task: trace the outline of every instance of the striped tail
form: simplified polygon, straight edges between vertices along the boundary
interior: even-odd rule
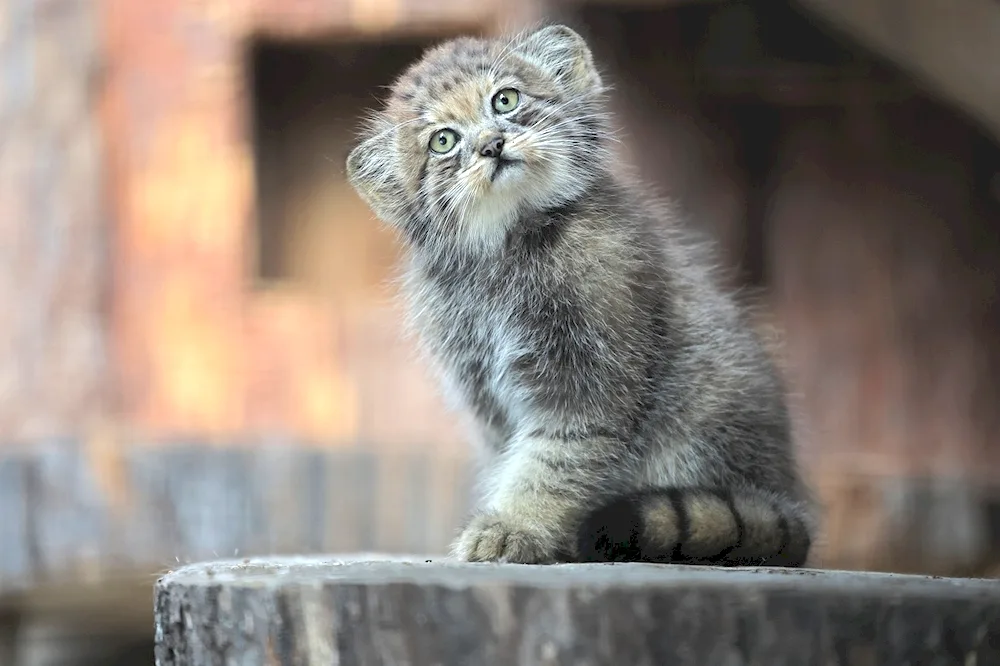
[[[798,567],[805,565],[812,541],[809,515],[802,504],[765,491],[743,488],[665,488],[645,491],[619,497],[588,515],[578,533],[578,559],[585,562],[628,561],[699,564],[723,566],[775,566]]]

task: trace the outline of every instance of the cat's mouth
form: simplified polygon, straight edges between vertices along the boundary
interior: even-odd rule
[[[519,166],[522,162],[521,160],[511,159],[501,157],[496,160],[493,170],[490,176],[490,182],[493,183],[503,174]]]

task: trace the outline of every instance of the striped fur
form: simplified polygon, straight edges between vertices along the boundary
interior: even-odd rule
[[[801,566],[806,562],[811,544],[809,517],[804,507],[778,496],[753,489],[707,488],[653,489],[620,496],[596,510],[584,520],[578,533],[578,558],[584,561],[635,561],[718,565]]]
[[[565,26],[550,26],[500,39],[455,39],[433,48],[397,79],[385,107],[374,114],[346,163],[351,183],[380,219],[398,231],[408,252],[402,285],[410,322],[452,402],[468,419],[485,455],[478,508],[453,545],[455,555],[466,560],[540,563],[571,559],[639,559],[799,565],[806,557],[812,532],[805,491],[796,468],[784,392],[772,362],[738,303],[718,286],[709,249],[692,239],[669,206],[650,197],[616,160],[603,80],[582,37]],[[491,147],[499,136],[504,142],[500,156]],[[499,108],[496,95],[513,90]]]

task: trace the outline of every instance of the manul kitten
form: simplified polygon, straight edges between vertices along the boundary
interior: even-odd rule
[[[687,237],[669,207],[626,178],[616,159],[604,85],[585,40],[566,26],[554,25],[500,39],[457,38],[429,50],[395,82],[385,107],[376,113],[346,162],[349,181],[380,219],[398,231],[407,251],[404,286],[410,317],[448,395],[471,417],[486,456],[479,507],[452,547],[465,560],[529,563],[612,560],[801,566],[809,554],[813,528],[807,494],[796,467],[784,390],[769,357],[737,303],[712,276],[710,255]]]

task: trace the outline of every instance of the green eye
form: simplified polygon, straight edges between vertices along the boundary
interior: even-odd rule
[[[507,113],[512,111],[519,105],[519,94],[517,90],[509,88],[502,90],[495,94],[492,100],[492,105],[495,111],[499,113]]]
[[[449,129],[443,129],[434,134],[429,143],[429,147],[431,151],[441,154],[445,154],[451,151],[457,143],[458,139],[457,133]]]

